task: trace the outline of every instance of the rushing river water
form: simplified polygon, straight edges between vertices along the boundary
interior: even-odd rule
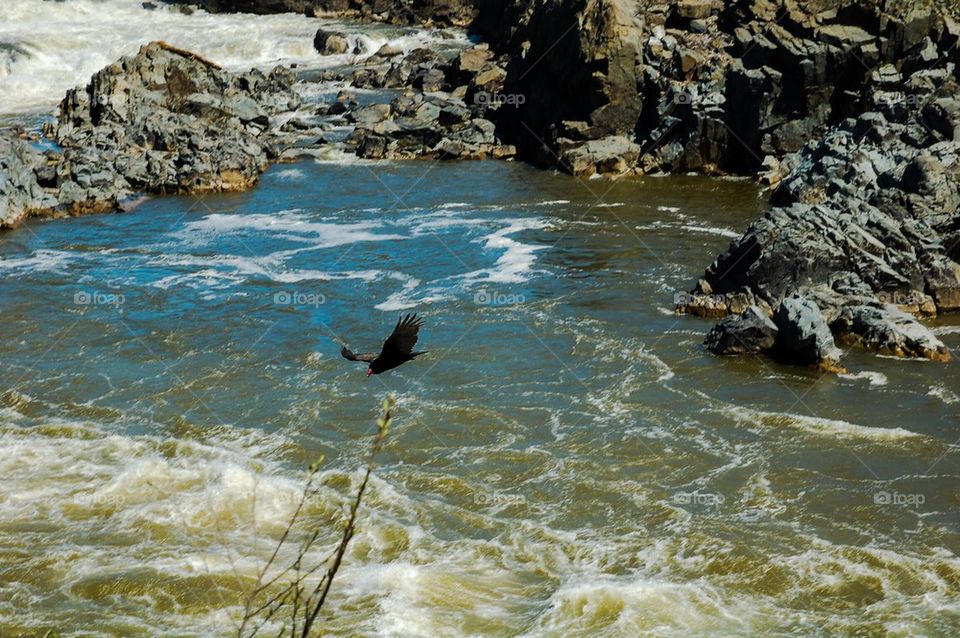
[[[955,366],[847,353],[848,374],[833,377],[756,358],[713,358],[700,345],[709,322],[672,313],[673,299],[766,206],[763,196],[751,182],[682,177],[586,182],[508,162],[307,162],[273,167],[250,193],[148,199],[131,213],[27,224],[0,237],[0,319],[8,337],[1,342],[0,470],[0,636],[39,636],[53,627],[70,636],[229,636],[241,596],[294,512],[308,465],[323,454],[322,488],[306,503],[306,521],[322,530],[323,556],[360,480],[380,400],[390,391],[399,396],[395,426],[385,446],[323,624],[331,636],[953,636],[960,632],[960,422],[960,385]],[[340,344],[375,350],[403,310],[422,313],[424,357],[377,378],[338,356]],[[953,349],[960,343],[960,321],[940,320],[936,332]]]

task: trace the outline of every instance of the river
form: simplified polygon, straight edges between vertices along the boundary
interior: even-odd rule
[[[361,476],[381,399],[390,391],[398,396],[396,415],[323,622],[331,636],[952,636],[960,632],[960,422],[957,365],[881,358],[854,350],[846,354],[847,375],[828,375],[755,357],[715,358],[701,346],[709,322],[672,313],[674,299],[767,206],[763,192],[751,181],[680,176],[588,182],[512,162],[369,162],[336,155],[272,167],[249,193],[149,198],[129,213],[29,223],[0,237],[0,319],[8,336],[0,344],[0,481],[0,636],[38,636],[55,627],[65,636],[230,636],[239,600],[296,507],[308,465],[322,455],[321,488],[308,500],[305,515],[328,551]],[[190,16],[121,0],[25,1],[0,7],[0,39],[23,51],[0,65],[0,113],[37,127],[64,89],[142,42],[159,36],[235,67],[282,62],[317,67],[327,63],[309,50],[316,21],[297,16]],[[389,373],[367,379],[363,366],[339,358],[340,344],[374,351],[403,311],[424,316],[420,345],[428,354]],[[369,43],[408,38],[411,45],[443,40],[443,33],[376,28]],[[936,321],[935,331],[951,349],[960,344],[960,320]],[[87,37],[106,18],[126,25],[113,41]],[[228,50],[239,29],[249,29],[245,47]]]

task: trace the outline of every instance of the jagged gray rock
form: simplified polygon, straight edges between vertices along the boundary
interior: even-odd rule
[[[269,74],[254,71],[235,75],[200,57],[158,41],[142,47],[136,55],[125,58],[94,74],[85,90],[72,89],[61,103],[56,138],[65,153],[57,171],[61,185],[72,181],[82,189],[88,199],[110,199],[131,192],[197,192],[209,190],[241,190],[251,187],[279,149],[269,130],[269,115],[299,107],[299,97],[292,91],[293,75],[280,67]]]
[[[58,121],[45,127],[45,134],[58,142],[60,153],[42,153],[22,141],[6,137],[0,139],[0,228],[14,227],[27,215],[54,217],[109,211],[120,207],[123,199],[136,192],[162,193],[244,189],[250,187],[280,150],[281,141],[270,128],[270,116],[297,108],[301,100],[292,89],[294,78],[290,71],[278,68],[271,72],[230,73],[192,53],[157,41],[95,73],[87,87],[69,90],[60,105]]]
[[[742,314],[729,316],[715,325],[708,334],[704,343],[711,352],[721,355],[736,354],[759,353],[768,351],[773,348],[777,335],[778,330],[777,326],[759,306],[751,305]]]
[[[20,139],[15,131],[8,131],[0,136],[0,230],[15,228],[30,214],[48,209],[56,205],[56,199],[51,191],[45,188],[42,182],[48,182],[55,177],[51,169],[51,158]]]
[[[817,305],[811,300],[797,294],[784,299],[774,311],[773,321],[778,328],[773,349],[776,356],[788,362],[803,365],[815,365],[827,370],[840,370],[839,362],[840,352],[836,346],[831,331]]]

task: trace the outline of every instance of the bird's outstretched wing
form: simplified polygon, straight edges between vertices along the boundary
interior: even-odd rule
[[[344,346],[341,350],[341,356],[351,361],[356,361],[369,363],[376,359],[378,355],[374,353],[355,354]]]
[[[384,342],[380,356],[391,358],[397,356],[403,356],[410,355],[418,339],[418,332],[424,320],[415,314],[408,314],[400,318],[392,333]]]

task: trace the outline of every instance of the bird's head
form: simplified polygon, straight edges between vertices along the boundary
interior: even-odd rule
[[[372,367],[368,367],[367,371],[366,372],[366,376],[368,377],[374,374]]]

